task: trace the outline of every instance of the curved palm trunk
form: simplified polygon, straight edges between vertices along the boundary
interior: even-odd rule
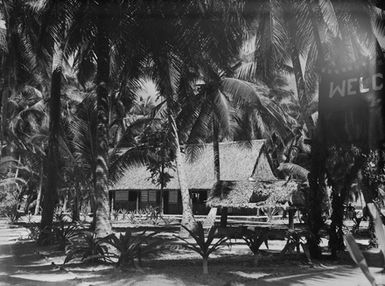
[[[323,139],[322,127],[317,126],[314,130],[313,134],[310,134],[313,142],[311,148],[311,169],[308,177],[310,189],[309,202],[309,220],[308,224],[312,234],[308,239],[309,251],[312,258],[318,258],[321,254],[321,250],[319,246],[320,237],[319,233],[323,225],[322,212],[323,212],[321,203],[327,196],[325,195],[326,191],[325,180],[325,155],[324,144],[321,143]],[[318,29],[318,25],[316,21],[316,16],[313,11],[311,3],[308,3],[308,11],[310,16],[313,34],[317,47],[318,53],[316,64],[319,70],[325,62],[324,57],[325,57]]]
[[[174,138],[175,158],[176,166],[182,201],[182,219],[181,224],[191,230],[195,225],[195,220],[193,215],[190,196],[186,178],[185,163],[184,154],[182,153],[179,139],[178,128],[175,120],[176,116],[175,112],[176,106],[173,96],[173,91],[171,83],[169,65],[167,58],[167,53],[155,55],[154,59],[158,69],[160,94],[166,99],[167,105],[168,119],[172,132],[173,140]],[[183,228],[181,228],[180,233],[181,236],[188,236],[188,232]]]
[[[179,137],[178,134],[175,120],[170,111],[169,113],[169,120],[171,124],[175,141],[175,158],[177,170],[178,180],[180,187],[182,202],[182,208],[183,210],[182,215],[182,219],[181,224],[189,228],[193,228],[195,224],[195,220],[193,216],[192,208],[191,204],[191,200],[188,187],[186,178],[185,165],[185,161],[184,156],[180,149]],[[181,228],[181,235],[188,235],[188,232],[183,228]]]
[[[51,93],[49,105],[50,109],[49,113],[50,115],[48,148],[47,163],[47,179],[45,187],[43,189],[44,193],[42,203],[42,215],[40,227],[42,231],[39,239],[42,243],[52,228],[54,210],[57,200],[58,178],[60,153],[59,152],[59,141],[58,143],[60,129],[61,111],[61,100],[60,102],[62,72],[61,59],[62,55],[59,55],[59,63],[53,71],[51,82]]]
[[[322,219],[322,202],[325,196],[325,178],[324,165],[325,155],[322,140],[322,134],[316,134],[321,130],[316,130],[315,126],[310,114],[309,115],[306,109],[309,103],[309,100],[306,93],[307,91],[301,66],[299,52],[295,42],[295,35],[297,27],[295,18],[293,14],[288,21],[291,54],[290,54],[293,66],[298,96],[301,108],[301,114],[309,133],[312,137],[311,171],[308,176],[309,185],[311,191],[309,195],[308,218],[308,225],[312,234],[308,238],[309,249],[310,253],[313,258],[319,258],[321,255],[321,250],[319,246],[320,236],[319,232],[324,223]],[[321,62],[322,45],[319,37],[317,27],[314,16],[311,14],[313,32],[318,49],[321,53],[318,54],[317,65]],[[312,9],[311,7],[307,10],[312,14]]]
[[[220,166],[219,135],[218,124],[214,118],[213,121],[213,142],[214,162],[214,172],[216,180],[216,182],[220,182]],[[228,210],[227,207],[221,207],[221,215],[220,226],[222,227],[226,227],[227,223]]]
[[[35,212],[34,210],[34,215],[38,215],[40,208],[41,197],[43,184],[44,172],[44,168],[43,161],[44,163],[43,159],[41,163],[40,174],[40,178],[39,182],[38,193],[36,201]]]
[[[108,184],[108,116],[109,112],[108,103],[109,66],[109,44],[107,35],[105,28],[107,24],[105,20],[106,15],[103,15],[103,10],[99,16],[98,31],[96,42],[97,72],[96,78],[97,88],[97,148],[95,188],[95,232],[97,237],[103,237],[111,233],[112,230],[109,218],[109,207]]]
[[[74,222],[78,222],[80,221],[79,216],[79,205],[78,192],[77,188],[74,188],[73,191],[73,196],[72,213],[72,221]]]

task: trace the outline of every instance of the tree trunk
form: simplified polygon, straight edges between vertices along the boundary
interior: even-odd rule
[[[95,232],[97,237],[104,237],[112,232],[112,230],[109,218],[109,205],[108,182],[108,128],[109,108],[108,104],[109,66],[109,42],[107,34],[105,30],[107,24],[106,17],[103,10],[101,9],[99,16],[98,28],[96,42],[97,72],[96,78],[97,90],[97,154],[95,175],[96,173],[95,194]]]
[[[73,193],[73,197],[72,214],[72,221],[74,222],[78,222],[79,220],[79,204],[77,188],[74,188]]]
[[[219,132],[217,124],[217,123],[214,118],[213,123],[213,143],[214,163],[214,173],[216,181],[219,182],[220,180],[220,164],[219,137]]]
[[[161,187],[160,191],[160,195],[159,210],[160,215],[164,215],[164,188],[163,179],[162,180],[160,187]],[[162,163],[161,169],[161,173],[162,179],[164,175],[164,163]]]
[[[220,166],[219,135],[219,131],[218,124],[215,119],[214,117],[213,120],[213,142],[214,162],[214,173],[216,180],[217,184],[220,180]],[[228,212],[227,207],[222,207],[221,210],[221,215],[220,226],[222,227],[226,227],[227,223],[227,218]]]
[[[66,189],[63,201],[62,211],[63,213],[67,212],[68,196],[68,192]]]
[[[295,226],[294,222],[294,218],[296,211],[296,209],[290,209],[288,210],[289,220],[288,225],[289,229],[290,229],[294,230]]]
[[[310,231],[310,235],[307,239],[309,246],[309,251],[312,258],[321,258],[321,250],[319,246],[320,238],[320,231],[324,223],[322,216],[322,202],[324,198],[324,191],[325,187],[324,182],[324,160],[326,155],[322,153],[323,149],[320,145],[320,141],[318,136],[312,138],[311,168],[311,170],[308,176],[310,191],[307,201],[308,207],[307,214],[308,212],[307,223]]]
[[[1,95],[2,95],[1,100],[1,120],[0,129],[1,127],[0,134],[0,155],[2,158],[5,154],[4,153],[3,146],[5,146],[5,131],[7,120],[6,115],[7,109],[6,109],[8,101],[9,96],[10,98],[9,90],[7,89],[3,89]]]
[[[186,179],[185,162],[184,156],[181,150],[177,125],[175,119],[176,117],[177,103],[174,98],[174,94],[171,83],[169,64],[167,58],[167,53],[160,51],[160,54],[154,55],[154,59],[158,70],[160,94],[165,98],[167,103],[168,121],[171,128],[174,141],[175,157],[176,166],[182,201],[182,219],[181,224],[190,229],[194,227],[196,223],[193,215],[190,195]],[[189,236],[188,232],[182,227],[180,231],[180,236]]]
[[[50,110],[49,111],[50,118],[49,129],[48,154],[47,159],[47,180],[46,185],[43,189],[44,193],[42,203],[42,215],[40,227],[42,231],[39,239],[42,243],[51,230],[52,226],[55,206],[56,205],[57,197],[59,164],[60,156],[58,139],[60,130],[61,110],[61,103],[60,99],[61,93],[61,82],[62,76],[61,55],[59,55],[60,58],[59,63],[53,71],[51,82],[51,93],[49,105]]]
[[[203,268],[203,274],[208,274],[208,258],[203,258],[202,264]]]
[[[40,206],[41,197],[43,184],[44,172],[44,168],[43,159],[41,163],[40,173],[40,177],[38,191],[36,202],[35,208],[34,215],[38,215],[39,214]]]
[[[179,182],[182,200],[182,207],[183,211],[181,224],[187,228],[192,229],[195,225],[195,220],[193,216],[190,196],[189,191],[187,184],[185,172],[185,160],[183,155],[180,149],[179,138],[175,128],[174,129],[173,127],[176,144],[175,157],[178,178],[178,182]],[[184,228],[181,228],[180,235],[184,236],[188,235]],[[175,119],[171,118],[172,124],[175,127],[176,127]]]
[[[329,246],[331,250],[331,255],[333,259],[337,259],[337,252],[344,249],[342,228],[343,224],[344,202],[344,198],[343,194],[338,194],[334,189],[333,191],[332,206],[332,210],[331,223],[329,231]]]

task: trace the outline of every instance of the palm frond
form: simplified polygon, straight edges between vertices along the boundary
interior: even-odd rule
[[[278,168],[278,170],[283,172],[287,175],[291,176],[296,179],[298,179],[302,181],[307,181],[309,171],[302,167],[296,164],[292,163],[281,163]]]
[[[336,15],[332,1],[328,0],[320,0],[319,3],[320,10],[324,21],[326,24],[328,29],[333,35],[335,37],[339,36],[340,32],[339,27],[339,22]]]

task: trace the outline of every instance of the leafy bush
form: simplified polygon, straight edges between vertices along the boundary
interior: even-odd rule
[[[122,214],[122,220],[125,220],[127,215],[130,213],[125,209],[121,209],[117,212],[121,214]]]
[[[117,250],[119,254],[115,254],[112,256],[118,259],[117,264],[119,266],[135,266],[136,264],[135,260],[137,259],[140,264],[142,258],[147,257],[154,255],[159,251],[159,247],[162,242],[158,239],[153,237],[156,233],[145,235],[145,231],[137,236],[133,236],[131,232],[127,230],[124,235],[120,233],[119,237],[115,234],[108,235],[105,241]]]
[[[6,216],[9,220],[9,221],[13,223],[18,221],[18,220],[21,216],[21,212],[19,212],[18,207],[19,203],[17,199],[12,195],[5,195],[2,199],[0,203],[0,215],[2,216]]]
[[[119,212],[114,210],[112,212],[112,216],[114,221],[117,221],[119,217]]]
[[[69,241],[70,243],[67,249],[64,264],[74,259],[79,259],[83,262],[89,262],[93,263],[102,261],[103,262],[111,262],[110,258],[114,255],[110,253],[106,244],[105,243],[105,238],[97,238],[95,234],[89,231],[82,231],[72,237]]]
[[[251,230],[247,230],[243,233],[242,238],[250,249],[254,255],[254,263],[257,264],[259,259],[258,254],[259,254],[259,250],[262,244],[265,243],[265,244],[268,249],[268,244],[267,240],[268,236],[268,232],[259,230],[261,231],[256,230],[252,231]]]
[[[61,210],[57,209],[55,211],[55,219],[56,221],[61,223],[70,221],[71,219],[71,215],[65,213]]]
[[[40,233],[40,226],[37,224],[31,224],[26,226],[26,229],[27,227],[29,231],[28,238],[28,239],[37,241],[39,239]]]
[[[66,245],[69,244],[71,239],[79,234],[79,232],[83,231],[84,229],[83,225],[78,223],[71,224],[67,224],[67,225],[63,222],[58,225],[54,226],[53,231],[55,238],[56,243],[58,243],[60,248],[64,250]]]
[[[281,252],[283,254],[287,253],[291,253],[295,251],[296,248],[298,253],[300,252],[300,248],[301,246],[309,262],[311,262],[310,252],[309,251],[308,246],[306,242],[302,237],[302,236],[301,232],[294,230],[289,230],[287,233],[287,237],[288,239],[286,244],[284,248]]]
[[[261,231],[256,230],[252,231],[247,231],[243,234],[242,238],[253,253],[253,254],[257,254],[262,243],[265,243],[266,247],[268,247],[267,240],[268,236],[268,232],[266,231]]]
[[[185,247],[197,253],[202,256],[203,262],[203,273],[208,275],[208,261],[209,255],[219,249],[222,245],[230,239],[224,236],[219,238],[215,243],[214,239],[217,235],[217,226],[212,226],[208,232],[207,237],[205,237],[205,231],[201,222],[197,222],[195,228],[191,230],[186,227],[182,225],[183,228],[186,229],[195,241],[194,243],[193,243],[182,237],[178,236],[177,237],[185,242]]]

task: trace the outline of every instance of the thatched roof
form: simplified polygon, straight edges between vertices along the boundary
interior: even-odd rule
[[[223,142],[219,144],[220,154],[220,163],[221,179],[226,180],[246,180],[251,176],[257,180],[270,180],[275,179],[263,147],[265,140],[252,140],[249,145],[244,142]],[[213,148],[212,144],[202,144],[199,149],[201,154],[192,162],[186,160],[186,175],[189,189],[211,189],[215,182],[214,169]],[[132,189],[136,190],[155,189],[160,188],[151,183],[150,173],[145,166],[128,169],[125,174],[117,183],[110,187],[111,190],[121,190]],[[167,185],[166,189],[180,189],[177,177],[176,171],[168,170],[169,174],[173,177]]]
[[[298,188],[298,184],[293,181],[276,180],[274,181],[220,181],[216,183],[210,192],[209,197],[206,204],[211,207],[222,207],[245,208],[256,208],[270,206],[274,206],[292,201],[292,198]]]

